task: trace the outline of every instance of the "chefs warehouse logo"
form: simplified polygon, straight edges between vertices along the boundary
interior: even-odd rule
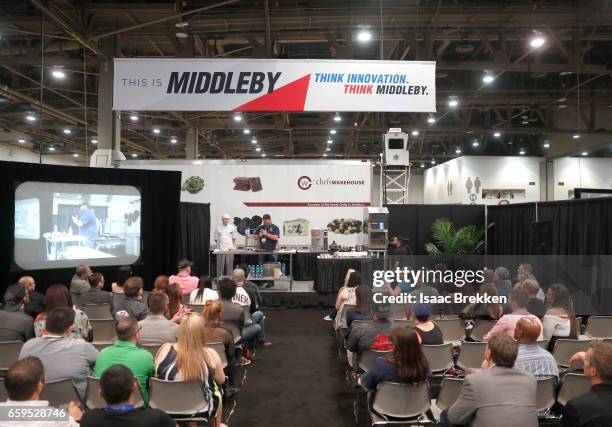
[[[308,176],[302,176],[298,178],[297,185],[302,190],[306,190],[310,189],[313,185],[322,186],[333,186],[337,185],[354,186],[361,186],[365,185],[365,180],[358,180],[360,179],[352,180],[329,178],[317,178],[313,179]]]

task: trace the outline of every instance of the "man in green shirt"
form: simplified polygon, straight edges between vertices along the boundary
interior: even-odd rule
[[[148,404],[148,394],[147,387],[149,378],[155,375],[154,360],[150,352],[137,347],[140,337],[140,328],[137,321],[134,317],[130,316],[119,320],[116,325],[116,331],[118,339],[113,345],[105,348],[100,352],[96,360],[95,369],[96,377],[101,377],[105,370],[111,366],[117,364],[122,364],[129,368],[138,381],[145,403]]]

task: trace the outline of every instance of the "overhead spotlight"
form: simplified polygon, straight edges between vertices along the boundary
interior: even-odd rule
[[[154,128],[153,131],[154,134],[160,134],[161,132],[162,131],[158,128]]]
[[[530,46],[533,48],[538,48],[544,45],[546,40],[545,39],[540,32],[536,31],[534,31],[534,35],[531,39],[530,42]]]
[[[435,158],[434,160],[432,157],[431,164],[436,164]]]
[[[75,153],[72,155],[74,158],[78,158],[79,156],[79,154]]]
[[[91,141],[92,144],[97,144],[98,142],[99,141],[95,138],[92,138]]]
[[[140,119],[139,118],[137,115],[133,114],[131,115],[129,116],[131,117],[129,117],[132,122],[136,122]]]
[[[177,139],[176,137],[172,137],[170,141],[172,144],[176,144],[177,143]]]
[[[419,131],[417,130],[413,130],[411,133],[411,135],[416,137],[417,136],[419,135]]]
[[[26,115],[25,119],[30,122],[32,122],[36,121],[36,116],[32,115],[33,114],[29,114],[27,115]]]
[[[243,130],[243,134],[246,134],[247,135],[251,133],[250,129],[246,128],[244,129]]]
[[[571,75],[572,73],[572,71],[563,71],[559,73],[560,76],[564,76]]]
[[[18,139],[18,142],[22,144],[26,142],[26,140],[24,139]]]
[[[50,148],[49,146],[49,151],[55,151],[55,147],[51,146]]]
[[[67,128],[65,128],[64,130],[63,128],[63,133],[68,135],[72,133],[71,129]]]
[[[583,156],[587,156],[588,154],[589,153],[585,151],[580,154]]]
[[[474,147],[478,147],[479,146],[479,142],[476,140],[475,139],[472,143],[473,148]]]
[[[354,122],[354,125],[355,127],[359,125],[358,124],[357,122]]]
[[[133,158],[137,158],[138,156],[138,154],[136,153],[132,153],[131,157]]]
[[[574,139],[578,139],[582,136],[580,134],[576,133],[572,135],[572,138]]]
[[[237,113],[233,116],[233,120],[236,122],[241,122],[242,120],[242,115],[238,113]]]
[[[370,31],[368,29],[362,28],[357,34],[357,40],[363,43],[367,43],[368,42],[372,39],[372,35]]]
[[[332,139],[328,139],[327,142],[327,144],[333,144],[333,140]]]
[[[560,97],[557,101],[557,102],[562,103],[566,101],[567,99],[566,97],[562,97],[561,99]]]
[[[427,122],[430,124],[434,124],[436,122],[436,118],[432,116],[430,116],[427,118]]]
[[[546,142],[543,144],[543,148],[547,149],[550,148],[550,143]]]
[[[327,152],[331,151],[331,148],[327,147],[329,148],[326,148],[326,151],[329,151]]]
[[[255,151],[256,150],[258,152],[262,151],[261,150],[261,148],[260,147],[256,147]]]
[[[266,157],[266,155],[267,154],[263,153],[262,152],[261,157]]]
[[[332,129],[328,132],[333,135],[337,133],[338,132],[334,129]]]
[[[526,152],[525,151],[522,147],[519,152],[520,155],[525,155]]]
[[[462,152],[461,148],[457,147],[455,151],[456,154],[461,154]]]
[[[52,68],[51,74],[54,78],[59,79],[64,79],[66,76],[65,72],[59,68],[54,68],[53,70]]]
[[[327,154],[325,153],[323,153],[323,157],[327,157]]]
[[[425,164],[423,163],[421,163],[420,166],[421,168],[425,168]]]
[[[257,144],[257,139],[256,138],[252,138],[251,143],[253,144]]]
[[[450,97],[448,103],[449,107],[453,108],[457,107],[459,102],[458,101],[456,97]]]
[[[342,119],[342,117],[338,114],[336,114],[333,119],[336,122],[340,122]]]
[[[568,105],[563,104],[562,104],[557,107],[561,109],[568,107],[566,106]]]
[[[484,84],[488,84],[492,83],[495,79],[495,77],[491,74],[488,73],[483,76],[482,81]]]
[[[501,133],[499,132],[494,132],[493,136],[497,138],[499,138],[501,135]]]

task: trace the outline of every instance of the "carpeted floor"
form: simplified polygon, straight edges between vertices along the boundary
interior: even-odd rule
[[[266,312],[266,326],[268,339],[274,343],[271,348],[258,351],[253,363],[247,367],[247,374],[241,393],[237,396],[235,409],[228,421],[230,427],[259,427],[280,426],[301,427],[338,426],[355,427],[353,411],[354,392],[345,382],[345,361],[339,359],[330,323],[322,320],[327,311],[316,309],[291,309]],[[360,396],[359,426],[369,425],[364,397]],[[231,409],[232,402],[228,403],[224,420]]]

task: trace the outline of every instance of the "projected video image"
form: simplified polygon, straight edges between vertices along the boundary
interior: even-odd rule
[[[110,186],[30,182],[20,184],[16,191],[15,216],[15,261],[18,266],[28,269],[37,268],[52,268],[64,265],[74,265],[81,261],[87,260],[88,265],[106,265],[127,264],[135,262],[140,255],[140,241],[141,197],[137,188],[126,186]]]

